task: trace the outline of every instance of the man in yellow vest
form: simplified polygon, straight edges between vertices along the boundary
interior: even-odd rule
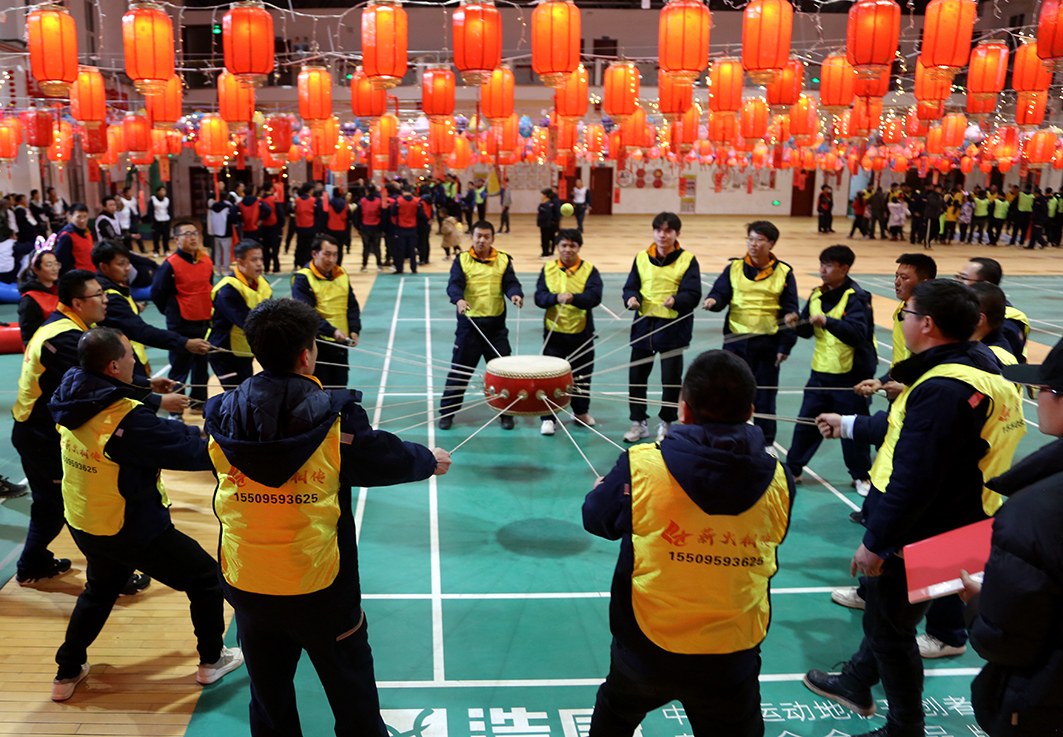
[[[262,302],[272,298],[272,287],[263,277],[264,267],[263,246],[254,240],[242,240],[234,249],[235,260],[232,274],[221,279],[214,285],[211,295],[213,306],[212,326],[208,335],[208,341],[214,349],[209,355],[210,366],[226,392],[236,387],[253,373],[253,356],[243,332],[243,325],[251,309]]]
[[[103,629],[116,602],[135,569],[143,570],[164,584],[187,594],[200,662],[195,679],[202,685],[213,683],[242,664],[241,650],[224,647],[223,599],[215,560],[194,540],[175,528],[168,509],[170,504],[161,477],[161,470],[202,471],[212,467],[200,429],[158,417],[153,409],[128,396],[136,359],[129,339],[113,328],[95,328],[83,334],[78,343],[79,366],[68,371],[48,404],[60,434],[63,469],[62,490],[66,519],[73,539],[87,560],[87,583],[72,612],[63,643],[56,655],[58,671],[52,686],[52,701],[65,701],[72,697],[78,684],[90,674],[87,651]]]
[[[900,314],[910,357],[894,366],[891,375],[905,386],[888,411],[867,418],[824,414],[816,419],[825,437],[866,439],[879,447],[871,472],[872,487],[864,506],[866,531],[849,567],[851,575],[861,574],[866,594],[862,644],[837,675],[811,669],[803,681],[809,689],[867,717],[877,710],[870,688],[881,680],[889,705],[885,726],[867,734],[879,737],[922,737],[924,730],[922,699],[923,668],[916,639],[916,627],[930,603],[909,604],[904,560],[898,555],[905,545],[985,519],[999,508],[1002,498],[986,489],[984,482],[1008,468],[1025,428],[1021,400],[1013,385],[1002,377],[991,353],[982,345],[969,340],[979,320],[979,303],[970,291],[954,281],[933,279],[917,285]]]
[[[519,309],[523,304],[523,292],[509,255],[494,248],[495,230],[490,221],[478,221],[472,227],[472,248],[453,260],[446,292],[457,311],[457,326],[451,364],[441,401],[439,427],[443,431],[452,427],[455,414],[460,411],[471,372],[481,360],[488,361],[497,356],[508,356],[511,352],[506,324],[506,298]],[[503,430],[514,428],[513,416],[503,414],[500,419]]]
[[[388,737],[381,716],[360,590],[351,487],[383,486],[423,480],[448,472],[450,453],[412,443],[371,427],[356,390],[324,390],[314,375],[320,315],[308,305],[291,299],[269,300],[252,309],[244,324],[246,339],[263,369],[234,390],[208,400],[206,427],[209,451],[218,480],[212,507],[221,524],[219,556],[224,594],[233,607],[251,683],[250,728],[252,737],[301,734],[293,678],[302,652],[306,650],[332,706],[337,734]]]
[[[356,346],[361,331],[360,308],[346,271],[337,265],[340,255],[340,244],[330,235],[318,235],[311,244],[311,263],[293,274],[291,285],[292,298],[314,307],[320,316],[319,330],[318,363],[315,374],[326,388],[346,388],[348,383],[348,345]]]
[[[594,327],[592,310],[602,303],[603,281],[596,267],[581,257],[582,234],[578,229],[563,229],[558,233],[556,245],[558,259],[545,265],[541,271],[536,285],[535,304],[547,311],[544,320],[544,355],[571,359],[574,371],[576,392],[571,399],[571,407],[577,423],[590,428],[597,423],[589,413],[590,380],[594,369]],[[554,415],[542,416],[541,435],[552,435],[556,432]]]
[[[1015,355],[1020,363],[1025,363],[1027,359],[1026,344],[1031,327],[1029,318],[1024,312],[1013,306],[1010,302],[1006,302],[1004,320],[1001,326],[1002,335],[1009,345],[1011,353]],[[956,275],[957,280],[969,286],[976,283],[985,282],[999,287],[1003,277],[1002,265],[996,260],[986,257],[975,257],[970,259]]]
[[[724,348],[742,357],[750,367],[756,379],[758,387],[755,403],[758,414],[775,415],[780,364],[787,359],[796,339],[790,331],[780,330],[788,319],[791,323],[798,317],[799,299],[792,267],[775,256],[772,251],[779,237],[778,227],[767,221],[754,221],[747,226],[746,257],[732,259],[715,282],[704,303],[704,309],[718,311],[729,308],[724,325]],[[776,420],[757,418],[753,421],[764,431],[766,452],[774,454],[777,425]]]
[[[794,494],[793,480],[780,462],[763,452],[763,431],[747,423],[754,409],[755,379],[748,366],[731,352],[716,350],[700,354],[687,370],[679,400],[679,422],[660,444],[640,444],[621,454],[614,467],[587,496],[582,509],[585,530],[603,538],[621,541],[610,597],[611,662],[607,678],[598,691],[589,737],[620,737],[632,735],[646,714],[671,701],[681,701],[694,736],[762,737],[764,730],[759,691],[760,648],[772,618],[768,584],[778,569],[776,550],[787,533]]]

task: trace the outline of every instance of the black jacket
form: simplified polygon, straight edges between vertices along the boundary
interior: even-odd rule
[[[710,311],[717,312],[729,307],[734,295],[730,277],[731,261],[717,278],[707,296],[716,301]],[[786,314],[797,313],[800,308],[795,275],[791,266],[786,278],[784,288],[780,295],[778,317],[780,321]],[[751,338],[750,341],[772,340],[777,342],[777,352],[788,355],[796,342],[796,335],[790,330],[779,330],[776,334]],[[752,282],[757,280],[758,275],[762,270],[744,261],[743,266],[743,275]],[[781,264],[789,267],[790,265],[773,257],[769,266],[774,268]],[[731,334],[729,321],[725,320],[723,330],[725,336]],[[743,341],[737,341],[737,348],[742,348]]]
[[[57,286],[53,285],[51,289],[45,287],[33,274],[32,270],[28,269],[24,272],[27,276],[20,280],[19,289],[21,295],[18,307],[18,321],[22,342],[24,346],[28,343],[36,329],[42,325],[46,317],[37,301],[26,293],[33,291],[57,295]]]
[[[630,342],[633,349],[664,352],[689,346],[693,331],[693,312],[701,302],[701,287],[700,266],[694,256],[682,278],[674,298],[675,302],[673,308],[679,315],[673,319],[654,317],[640,319],[636,311],[630,333]],[[636,297],[641,303],[644,299],[641,292],[642,284],[636,260],[632,266],[622,291],[623,302],[626,306],[631,297]],[[648,259],[654,267],[667,266],[679,258],[684,251],[677,241],[676,248],[663,259],[658,258],[655,251]]]
[[[846,277],[845,281],[836,289],[826,291],[821,294],[821,307],[824,313],[833,310],[848,289],[855,289],[854,293],[847,302],[843,316],[839,318],[827,317],[825,330],[850,347],[854,348],[853,367],[847,376],[851,376],[856,382],[873,376],[877,365],[877,355],[874,339],[874,321],[871,295],[850,278]],[[807,301],[800,314],[802,324],[792,330],[801,338],[814,338],[814,327],[807,323],[810,312]]]
[[[118,285],[98,272],[96,278],[104,291],[117,290],[123,297],[108,293],[106,318],[98,325],[102,327],[111,327],[121,331],[131,340],[153,347],[168,350],[184,350],[187,338],[173,331],[156,328],[145,321],[132,308],[124,297],[129,296],[129,287]]]

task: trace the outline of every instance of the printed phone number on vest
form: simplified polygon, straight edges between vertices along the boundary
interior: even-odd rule
[[[669,558],[674,561],[697,564],[730,567],[750,567],[763,565],[765,560],[761,557],[737,557],[673,551],[669,551]]]
[[[314,504],[318,502],[319,497],[318,493],[297,494],[247,492],[239,491],[235,491],[232,496],[236,501],[240,502],[264,504]]]

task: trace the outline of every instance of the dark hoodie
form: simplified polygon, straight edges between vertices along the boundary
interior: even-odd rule
[[[314,379],[294,374],[276,374],[267,370],[254,375],[232,391],[212,398],[206,405],[206,430],[231,463],[258,483],[275,488],[284,484],[317,451],[338,417],[343,438],[340,446],[341,464],[338,500],[341,512],[337,527],[341,569],[336,581],[326,591],[360,607],[355,529],[351,505],[351,488],[391,485],[427,479],[436,469],[436,459],[428,448],[401,440],[393,434],[373,429],[360,403],[361,393],[353,390],[324,391]],[[236,596],[254,597],[258,595],[238,591]]]
[[[125,522],[120,532],[106,539],[127,544],[146,544],[172,526],[169,510],[162,505],[156,486],[160,469],[188,471],[210,470],[211,465],[204,441],[196,427],[160,417],[148,405],[140,405],[127,414],[103,449],[106,456],[119,465],[118,490],[126,501]],[[74,366],[65,374],[48,407],[57,425],[73,430],[83,425],[109,406],[122,398],[142,399],[151,392]]]
[[[612,582],[610,605],[610,625],[614,640],[613,653],[635,674],[673,678],[678,675],[702,672],[708,667],[729,669],[736,678],[746,677],[758,665],[754,649],[728,655],[680,655],[663,650],[648,639],[638,626],[632,608],[631,576],[633,565],[631,492],[631,472],[626,451],[600,484],[588,494],[583,505],[583,524],[588,532],[610,540],[621,540],[621,547]],[[749,509],[761,499],[773,480],[778,461],[764,452],[765,440],[760,428],[746,424],[725,424],[681,425],[676,423],[660,446],[667,469],[692,500],[708,515],[735,515]],[[794,492],[792,477],[787,472],[792,507]]]
[[[107,310],[105,319],[97,324],[102,327],[112,327],[122,332],[132,341],[160,349],[181,351],[185,349],[186,338],[173,331],[156,328],[145,321],[133,309],[126,298],[130,295],[130,287],[117,284],[97,271],[96,278],[104,292],[117,291],[121,296],[108,294]],[[145,367],[137,361],[138,373],[144,372],[146,377]]]

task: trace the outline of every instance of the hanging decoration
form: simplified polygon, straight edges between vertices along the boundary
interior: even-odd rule
[[[804,65],[799,59],[791,58],[777,75],[766,85],[766,94],[767,104],[780,113],[783,108],[787,109],[796,103],[804,87]]]
[[[977,19],[977,0],[930,0],[926,8],[921,49],[919,59],[926,67],[932,77],[950,80],[967,64],[969,58],[974,25]]]
[[[45,4],[32,9],[26,16],[26,38],[30,60],[30,72],[47,97],[65,97],[70,87],[77,79],[79,73],[77,31],[74,19],[66,9],[58,5]]]
[[[222,38],[224,66],[244,86],[261,87],[274,69],[274,25],[272,16],[260,0],[243,0],[234,3],[222,18]]]
[[[462,75],[463,82],[468,85],[481,85],[494,69],[502,64],[502,21],[500,12],[492,0],[462,0],[461,6],[452,13],[452,24],[454,55],[454,64]]]
[[[183,85],[180,77],[174,75],[168,80],[165,88],[161,94],[145,97],[145,107],[149,121],[153,127],[168,127],[176,124],[183,114]]]
[[[857,0],[850,9],[848,15],[846,51],[848,60],[860,77],[877,77],[892,65],[898,48],[901,18],[901,8],[895,0]]]
[[[122,31],[126,74],[132,80],[137,91],[144,95],[162,94],[175,71],[175,48],[172,21],[164,8],[147,0],[132,0],[129,8],[122,18]]]
[[[532,13],[532,66],[535,73],[539,75],[545,85],[552,87],[558,87],[564,84],[566,77],[580,64],[580,50],[582,33],[580,11],[572,0],[542,0]]]
[[[589,104],[588,89],[589,81],[587,71],[582,62],[566,79],[563,85],[555,89],[554,98],[554,107],[558,118],[579,119],[586,116]]]
[[[688,111],[693,103],[693,87],[692,83],[681,78],[668,75],[658,75],[658,110],[667,120],[674,120]]]
[[[705,70],[708,58],[711,23],[711,15],[709,9],[702,0],[669,0],[660,12],[658,40],[658,62],[661,75],[691,83]]]
[[[406,11],[402,8],[400,0],[371,0],[362,13],[361,26],[361,37],[363,57],[363,69],[375,88],[389,89],[400,85],[408,67],[408,23]]]
[[[80,68],[76,81],[70,88],[70,111],[72,117],[86,127],[98,127],[104,124],[106,120],[106,102],[105,85],[103,76],[98,69],[93,67],[84,66]]]
[[[350,84],[352,113],[359,118],[376,118],[385,113],[387,108],[387,94],[386,90],[375,88],[360,66],[353,74]]]
[[[330,71],[326,67],[314,65],[304,65],[300,71],[297,81],[299,108],[299,115],[311,128],[332,116],[332,79]]]
[[[781,73],[790,56],[793,20],[793,7],[788,0],[750,0],[743,12],[742,37],[742,65],[755,84],[766,85]]]
[[[514,75],[510,68],[503,66],[493,71],[488,79],[481,87],[481,108],[483,116],[489,120],[501,120],[509,117],[514,112]]]
[[[743,79],[743,68],[740,60],[732,57],[726,57],[713,62],[710,72],[709,101],[709,108],[711,112],[726,113],[736,113],[740,108],[742,101]]]
[[[832,53],[825,58],[821,67],[820,76],[820,104],[824,109],[833,114],[837,114],[852,104],[855,93],[856,72],[844,54],[838,53]]]
[[[422,104],[422,110],[429,119],[453,115],[455,107],[455,88],[456,80],[454,72],[448,67],[433,67],[423,71],[421,84]]]
[[[639,96],[641,75],[636,65],[632,61],[619,60],[611,63],[606,69],[604,74],[603,111],[615,120],[622,123],[628,117],[633,114],[639,105],[638,100]]]
[[[217,82],[219,112],[229,126],[230,130],[239,132],[247,130],[254,115],[255,105],[255,88],[241,83],[234,74],[224,70],[218,75]]]

